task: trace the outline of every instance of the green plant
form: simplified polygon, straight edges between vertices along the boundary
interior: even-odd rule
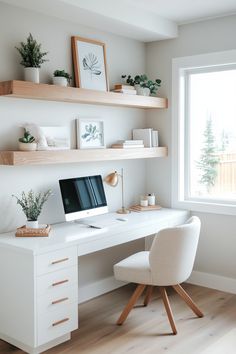
[[[27,39],[27,43],[21,42],[20,43],[20,47],[15,47],[18,51],[20,54],[22,59],[20,63],[22,65],[25,67],[31,67],[40,68],[43,63],[49,60],[47,60],[42,57],[44,57],[49,53],[47,52],[42,52],[41,49],[41,44],[38,44],[36,40],[33,37],[31,33],[30,33]]]
[[[159,79],[154,80],[156,81],[149,80],[146,74],[141,74],[143,75],[137,75],[133,78],[132,79],[131,75],[121,75],[122,79],[126,79],[126,83],[127,83],[132,86],[137,85],[139,85],[144,88],[149,88],[151,94],[156,94],[156,93],[158,89],[161,85],[161,80]]]
[[[200,183],[206,187],[208,193],[210,192],[210,188],[215,185],[215,181],[217,176],[217,166],[219,162],[219,159],[216,154],[217,153],[217,149],[215,143],[215,137],[213,131],[212,121],[211,117],[209,117],[206,122],[206,126],[204,131],[203,134],[204,139],[203,144],[201,151],[200,161],[197,162],[197,167],[201,170],[201,174]]]
[[[65,77],[67,80],[69,84],[72,79],[72,76],[68,73],[63,70],[55,70],[53,74],[54,77]]]
[[[28,193],[22,192],[21,196],[20,198],[14,195],[11,195],[17,200],[17,204],[21,206],[24,213],[25,214],[28,221],[37,221],[40,214],[43,206],[44,204],[48,199],[51,194],[51,190],[49,190],[43,193],[39,192],[40,193],[34,193],[31,189]]]
[[[24,136],[20,138],[19,137],[19,142],[26,143],[31,143],[35,142],[35,138],[27,131],[25,129]]]

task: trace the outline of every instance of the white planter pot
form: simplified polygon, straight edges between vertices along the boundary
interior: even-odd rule
[[[68,85],[68,80],[64,77],[53,77],[53,84],[55,85],[64,86],[64,87]]]
[[[32,228],[37,229],[39,227],[38,220],[36,221],[28,221],[27,219],[26,223],[26,227],[28,228]]]
[[[29,67],[25,68],[24,69],[24,80],[27,81],[33,82],[35,83],[39,83],[39,68]]]
[[[135,89],[136,89],[138,95],[147,96],[151,95],[150,94],[150,89],[148,88],[144,88],[139,86],[141,85],[135,85]]]
[[[35,151],[37,148],[37,143],[27,143],[19,142],[19,150],[22,151]]]

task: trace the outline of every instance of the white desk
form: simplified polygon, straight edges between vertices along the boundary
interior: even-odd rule
[[[125,215],[128,220],[111,226],[104,230],[93,229],[77,223],[65,223],[55,224],[48,238],[15,238],[14,233],[0,234],[0,338],[14,345],[31,354],[37,354],[69,339],[71,331],[78,329],[78,256],[84,255],[154,234],[163,228],[183,223],[189,216],[187,211],[168,209]],[[117,214],[104,215],[112,220],[118,218]],[[92,217],[99,220],[104,216]]]

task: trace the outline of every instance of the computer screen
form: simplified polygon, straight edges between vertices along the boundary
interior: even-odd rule
[[[65,216],[66,221],[70,221],[95,215],[103,214],[108,212],[107,203],[103,185],[102,179],[100,175],[93,176],[81,177],[59,180],[60,189],[64,208]]]

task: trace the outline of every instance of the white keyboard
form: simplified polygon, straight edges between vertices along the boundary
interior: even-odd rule
[[[86,222],[84,223],[92,228],[101,229],[113,227],[124,224],[128,220],[121,220],[117,219],[113,218],[115,219],[105,219],[97,221]]]

